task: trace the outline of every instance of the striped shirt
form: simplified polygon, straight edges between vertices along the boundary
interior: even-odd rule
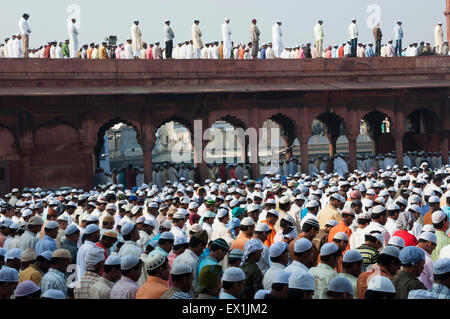
[[[89,299],[89,292],[91,287],[101,278],[100,275],[94,272],[87,270],[85,274],[81,280],[77,283],[75,288],[74,291],[74,295],[75,299]]]
[[[433,285],[431,289],[428,291],[431,293],[438,299],[450,299],[450,292],[449,288],[441,284],[435,283],[433,283]]]
[[[111,291],[110,298],[113,299],[136,299],[136,293],[138,290],[138,285],[136,282],[125,276],[122,276],[120,280],[116,282]]]
[[[363,267],[367,268],[369,265],[376,264],[378,259],[379,253],[379,251],[368,245],[364,244],[355,249],[362,255],[363,259]]]

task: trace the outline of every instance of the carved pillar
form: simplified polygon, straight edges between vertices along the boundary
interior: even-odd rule
[[[261,126],[259,119],[259,113],[256,104],[253,104],[249,109],[249,118],[248,116],[249,122],[248,130],[249,132],[254,129],[256,134],[255,134],[254,138],[249,137],[249,144],[251,155],[249,161],[251,165],[251,173],[253,179],[258,179],[260,176],[259,150],[259,138],[262,133],[260,130]]]
[[[152,166],[152,151],[155,140],[154,124],[152,121],[151,111],[147,108],[144,111],[142,122],[142,147],[144,159],[144,182],[148,184],[152,182],[152,175],[153,171]]]
[[[302,173],[309,174],[308,151],[308,143],[310,136],[308,135],[302,135],[300,136],[299,137],[300,147],[301,157],[301,161]]]
[[[22,175],[22,187],[33,186],[30,185],[31,181],[31,157],[33,152],[34,146],[33,140],[32,123],[31,114],[23,112],[19,115],[19,153],[21,157]]]
[[[359,123],[361,122],[357,118],[356,110],[357,106],[354,101],[348,106],[348,110],[347,119],[348,127],[347,138],[349,142],[349,147],[350,169],[352,171],[357,169],[357,138],[359,134],[360,130]]]
[[[444,165],[449,164],[448,158],[449,160],[448,153],[449,149],[448,147],[449,139],[448,141],[449,131],[441,131],[440,135],[441,137],[441,144],[442,160],[442,164]]]
[[[97,145],[90,143],[92,144],[82,144],[81,151],[83,157],[85,170],[85,189],[87,190],[91,189],[96,185],[93,185],[94,180],[93,178],[95,171],[95,153],[94,155],[95,147]]]
[[[348,134],[347,136],[349,143],[349,148],[350,166],[350,171],[357,169],[357,140],[358,134]]]
[[[447,165],[445,164],[449,164],[448,157],[448,138],[450,130],[450,109],[449,111],[450,105],[450,100],[448,97],[444,97],[441,101],[441,121],[442,125],[441,132],[441,144],[442,160],[442,164]],[[450,3],[449,5],[450,0],[448,0],[449,11],[450,9]],[[450,26],[447,27],[450,28]]]
[[[446,12],[444,14],[446,15],[447,23],[447,41],[450,41],[450,0],[446,0]]]

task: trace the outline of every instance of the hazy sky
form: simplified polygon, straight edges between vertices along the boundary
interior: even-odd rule
[[[170,19],[176,36],[175,41],[183,41],[191,38],[191,26],[194,18],[199,18],[204,41],[221,40],[221,25],[226,17],[231,18],[232,40],[236,42],[250,42],[249,28],[251,19],[256,17],[261,33],[261,42],[271,42],[271,26],[278,20],[282,20],[283,41],[286,46],[314,42],[313,27],[319,18],[324,20],[325,44],[339,44],[349,39],[347,28],[353,17],[358,19],[360,42],[373,42],[372,25],[379,17],[384,35],[384,41],[393,36],[393,29],[397,19],[403,20],[404,43],[423,40],[434,43],[433,30],[438,21],[442,21],[444,30],[446,26],[445,15],[445,0],[340,0],[324,0],[320,1],[306,0],[191,0],[130,0],[126,1],[84,0],[23,0],[16,2],[1,0],[0,5],[0,36],[1,42],[12,34],[19,32],[18,21],[24,12],[31,14],[29,21],[32,31],[30,47],[36,47],[49,40],[61,41],[67,38],[66,21],[73,14],[80,18],[79,43],[101,42],[107,35],[117,35],[120,41],[124,41],[130,34],[130,27],[134,19],[139,19],[144,42],[164,41],[163,34],[164,19]]]

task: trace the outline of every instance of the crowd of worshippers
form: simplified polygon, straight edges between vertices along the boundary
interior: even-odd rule
[[[367,43],[358,42],[359,34],[356,18],[353,18],[347,30],[349,38],[340,45],[331,45],[323,47],[325,35],[323,20],[319,20],[310,32],[314,37],[314,43],[307,43],[288,46],[284,46],[283,37],[282,22],[278,21],[272,26],[271,35],[272,42],[260,42],[262,35],[257,25],[257,19],[252,19],[249,30],[249,42],[240,42],[232,41],[231,19],[227,17],[221,27],[222,39],[208,42],[202,40],[203,34],[199,27],[200,19],[196,18],[191,27],[192,38],[178,42],[174,42],[175,34],[172,28],[170,19],[166,19],[162,29],[164,38],[163,46],[159,40],[153,43],[143,41],[138,18],[132,23],[129,38],[123,43],[110,42],[106,40],[100,43],[93,42],[89,44],[79,45],[79,31],[77,27],[77,21],[74,17],[67,25],[68,39],[61,41],[53,40],[37,48],[30,48],[29,44],[32,31],[28,22],[30,15],[25,13],[19,21],[19,33],[5,39],[4,44],[0,44],[0,58],[34,58],[57,59],[71,58],[86,59],[236,59],[293,59],[357,57],[361,58],[442,55],[449,55],[449,49],[448,42],[444,42],[444,34],[440,20],[434,29],[434,47],[428,42],[412,43],[405,48],[401,47],[404,36],[401,20],[396,22],[393,29],[393,36],[382,44],[383,34],[379,23],[373,30],[373,42]]]
[[[200,185],[191,180],[175,182],[168,180],[162,188],[152,184],[128,189],[116,184],[97,185],[93,190],[72,189],[51,191],[39,188],[14,189],[1,199],[0,250],[0,298],[5,299],[257,299],[450,299],[450,240],[449,233],[450,197],[450,164],[434,170],[423,164],[418,167],[364,173],[358,170],[336,174],[274,176],[263,180],[209,179]]]

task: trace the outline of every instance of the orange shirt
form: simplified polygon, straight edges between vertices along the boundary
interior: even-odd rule
[[[141,286],[138,290],[136,294],[136,299],[160,299],[163,294],[169,289],[169,285],[168,281],[166,281],[158,277],[154,276],[149,276],[145,284]]]
[[[238,237],[235,239],[232,245],[231,249],[239,249],[243,251],[244,251],[244,247],[246,242],[250,239],[253,238],[244,233],[239,233]]]
[[[328,238],[328,242],[332,242],[333,238],[337,233],[342,232],[346,233],[349,239],[352,233],[351,229],[342,221],[339,223],[330,230]],[[350,249],[349,243],[343,253]]]
[[[239,50],[239,59],[244,59],[245,50],[244,49],[240,49],[242,50]]]
[[[92,58],[93,48],[91,47],[90,46],[87,50],[87,58],[90,59]]]
[[[266,223],[269,227],[271,231],[271,232],[264,243],[266,246],[270,248],[270,246],[274,243],[274,239],[276,234],[276,229],[275,231],[274,225],[272,225],[265,220],[261,222],[264,223]]]
[[[387,271],[385,267],[376,264],[374,265],[373,265],[371,270],[360,274],[357,283],[358,299],[364,299],[365,292],[367,291],[368,284],[370,280],[373,276],[380,275],[389,278],[392,282],[393,278],[393,275],[392,277],[388,271]]]
[[[432,212],[430,208],[430,211],[429,211],[424,215],[423,222],[424,225],[431,224],[432,224]]]

